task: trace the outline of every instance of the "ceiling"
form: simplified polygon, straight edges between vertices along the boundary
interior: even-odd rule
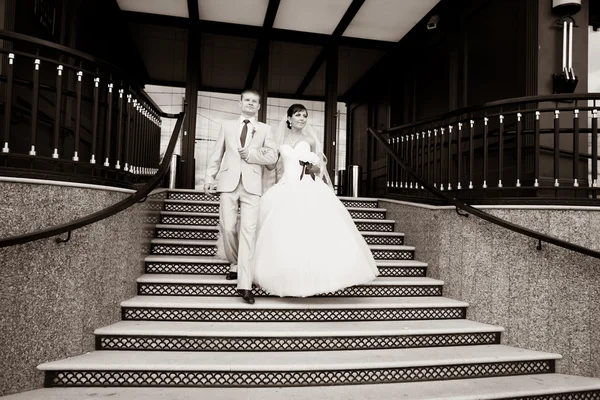
[[[146,68],[149,83],[176,86],[184,85],[187,73],[186,69],[188,29],[192,21],[196,21],[200,34],[199,54],[200,58],[200,89],[227,92],[239,92],[251,82],[256,88],[258,81],[256,50],[260,43],[267,44],[269,49],[268,91],[271,96],[306,98],[325,98],[325,44],[334,43],[339,47],[338,93],[341,97],[412,29],[420,21],[426,16],[440,0],[167,0],[116,0]]]

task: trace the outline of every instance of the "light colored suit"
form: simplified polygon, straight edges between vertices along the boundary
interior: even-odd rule
[[[206,173],[205,184],[213,184],[218,177],[217,190],[220,194],[220,223],[224,249],[226,257],[231,264],[231,269],[238,272],[238,289],[251,290],[253,274],[251,261],[258,215],[258,208],[262,191],[262,179],[263,165],[274,164],[277,160],[277,146],[272,134],[270,126],[256,121],[254,118],[250,119],[245,147],[249,150],[248,158],[244,161],[237,150],[242,147],[240,139],[243,123],[241,117],[235,120],[224,122],[209,160]],[[240,211],[240,225],[238,234],[237,223],[238,207]]]

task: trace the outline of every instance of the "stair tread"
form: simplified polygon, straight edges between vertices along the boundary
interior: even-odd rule
[[[373,202],[377,202],[378,200],[377,198],[359,197],[342,196],[338,196],[337,195],[338,199],[348,201],[356,201]]]
[[[213,205],[218,205],[220,204],[219,200],[210,201],[204,200],[183,200],[169,199],[165,199],[164,201],[165,203],[180,204],[186,204]]]
[[[335,386],[268,388],[61,388],[41,389],[3,397],[7,400],[82,400],[109,397],[113,400],[143,399],[150,400],[189,400],[201,398],[219,400],[278,400],[283,399],[306,400],[322,399],[335,400],[363,400],[367,399],[390,400],[489,400],[539,396],[552,394],[600,390],[600,379],[559,374],[524,375],[437,381]]]
[[[478,345],[476,346],[459,346],[393,349],[361,351],[347,350],[327,352],[322,351],[282,352],[227,352],[131,351],[96,351],[58,361],[43,363],[37,368],[44,371],[57,370],[103,370],[206,371],[294,371],[391,368],[450,365],[480,363],[493,363],[560,359],[561,355],[511,347],[503,345]]]
[[[157,224],[156,223],[155,228],[160,229],[170,229],[187,230],[210,231],[217,231],[219,230],[218,226],[195,225],[188,225],[166,224]]]
[[[212,246],[214,246],[216,242],[215,240],[208,240],[186,239],[172,239],[154,238],[150,240],[150,243],[155,244],[185,245]],[[415,246],[397,245],[368,245],[370,249],[379,250],[415,250]]]
[[[222,284],[233,285],[237,282],[234,280],[228,280],[222,275],[207,275],[203,274],[193,275],[171,274],[145,274],[136,279],[138,283],[169,283],[192,284]],[[425,277],[378,277],[371,283],[358,286],[382,286],[386,285],[403,286],[441,286],[445,283],[443,281]]]
[[[185,230],[208,231],[217,231],[219,230],[218,226],[194,225],[163,224],[155,224],[153,225],[149,225],[149,227],[154,227],[157,229],[172,229]],[[367,231],[361,231],[360,233],[363,235],[373,236],[392,237],[403,237],[406,235],[401,232],[389,232]]]
[[[325,322],[186,322],[138,321],[120,321],[116,323],[96,330],[95,335],[127,335],[160,336],[213,337],[309,337],[332,336],[370,336],[451,334],[460,333],[491,332],[503,332],[505,328],[464,319],[453,320],[394,321]]]
[[[402,297],[338,297],[283,298],[273,297],[261,298],[253,305],[247,304],[238,297],[226,297],[204,296],[200,297],[184,296],[150,296],[142,295],[121,302],[121,307],[162,308],[200,308],[223,309],[328,309],[349,308],[353,309],[378,308],[430,308],[467,307],[468,303],[440,296]]]
[[[345,208],[349,211],[367,211],[380,212],[384,212],[388,210],[385,208],[378,208],[360,207],[347,207]]]
[[[229,264],[229,262],[215,257],[187,256],[177,255],[150,255],[145,258],[145,262],[158,262],[181,263],[208,263]],[[427,263],[414,260],[375,260],[378,267],[428,267]]]

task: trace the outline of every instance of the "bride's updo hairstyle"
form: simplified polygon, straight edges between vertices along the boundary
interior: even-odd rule
[[[302,104],[296,103],[298,104],[293,104],[288,108],[287,113],[287,115],[290,119],[296,112],[305,111],[308,117],[308,112],[305,106]],[[288,129],[292,129],[292,126],[289,120],[286,120],[286,125]]]

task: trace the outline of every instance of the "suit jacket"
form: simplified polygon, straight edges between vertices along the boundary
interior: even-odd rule
[[[262,195],[262,179],[263,165],[274,164],[277,160],[277,146],[272,134],[270,126],[260,122],[253,122],[254,126],[249,126],[245,147],[249,149],[249,154],[246,160],[241,159],[238,148],[242,148],[240,138],[241,130],[240,119],[227,121],[222,124],[220,132],[207,166],[205,183],[212,184],[218,179],[217,192],[233,192],[240,181],[240,177],[245,190],[251,194]]]

